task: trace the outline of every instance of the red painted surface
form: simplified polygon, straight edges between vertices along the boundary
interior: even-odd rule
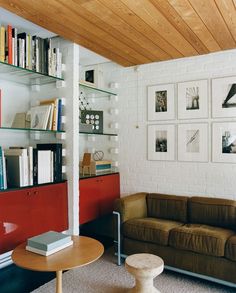
[[[68,229],[68,215],[67,192],[67,182],[47,185],[42,186],[32,187],[6,192],[0,192],[0,254],[13,249],[19,244],[23,242],[30,237],[50,230],[61,231]]]
[[[119,174],[108,175],[100,176],[92,178],[88,178],[80,180],[79,184],[80,188],[80,196],[79,203],[80,201],[79,216],[79,223],[83,224],[90,221],[107,214],[112,212],[113,208],[114,200],[120,197],[120,183]]]

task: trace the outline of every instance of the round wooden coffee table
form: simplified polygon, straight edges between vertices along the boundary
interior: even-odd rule
[[[12,254],[12,260],[16,265],[26,269],[37,271],[46,271],[50,272],[55,271],[56,273],[56,293],[62,293],[62,274],[63,270],[67,270],[78,267],[81,267],[95,261],[103,255],[104,249],[103,245],[98,241],[94,239],[88,237],[80,236],[72,236],[73,241],[73,245],[49,256],[44,256],[34,253],[30,252],[25,249],[26,243],[27,242],[23,243],[15,248]]]

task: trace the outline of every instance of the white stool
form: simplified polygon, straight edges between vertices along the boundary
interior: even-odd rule
[[[160,274],[161,274],[164,268],[164,264],[163,260],[159,257],[155,255],[146,253],[141,253],[139,254],[134,254],[127,257],[125,262],[125,266],[128,272],[134,276],[136,281],[136,285],[128,292],[137,293],[161,293],[154,287],[153,283],[153,279]]]

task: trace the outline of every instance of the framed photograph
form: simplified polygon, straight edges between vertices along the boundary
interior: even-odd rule
[[[193,81],[178,83],[178,118],[181,119],[204,118],[208,118],[208,80],[200,80],[196,81]]]
[[[148,89],[148,120],[165,120],[174,119],[175,117],[175,113],[174,109],[175,103],[174,84],[164,84],[166,85],[161,85],[149,86]]]
[[[84,66],[81,73],[82,79],[80,80],[83,84],[84,81],[85,83],[90,85],[91,86],[97,87],[99,88],[104,86],[103,77],[103,73],[99,66],[100,65],[94,65],[92,66]]]
[[[193,123],[194,124],[179,124],[178,127],[178,160],[181,161],[191,161],[204,162],[208,162],[208,124],[206,123],[201,123],[197,124]]]
[[[217,118],[218,117],[235,117],[236,115],[236,76],[232,76],[234,77],[228,77],[212,79],[212,116]]]
[[[175,125],[166,125],[162,124],[164,125],[149,125],[148,128],[148,160],[175,160]]]
[[[213,135],[212,136],[212,160],[215,162],[236,163],[236,122],[227,122],[221,123],[215,122],[217,123],[213,123],[212,130]]]

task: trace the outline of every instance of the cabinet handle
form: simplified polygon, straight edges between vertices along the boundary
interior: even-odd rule
[[[31,194],[31,192],[29,191],[27,191],[27,196],[30,196]]]
[[[38,195],[39,192],[38,191],[34,191],[34,195]]]

